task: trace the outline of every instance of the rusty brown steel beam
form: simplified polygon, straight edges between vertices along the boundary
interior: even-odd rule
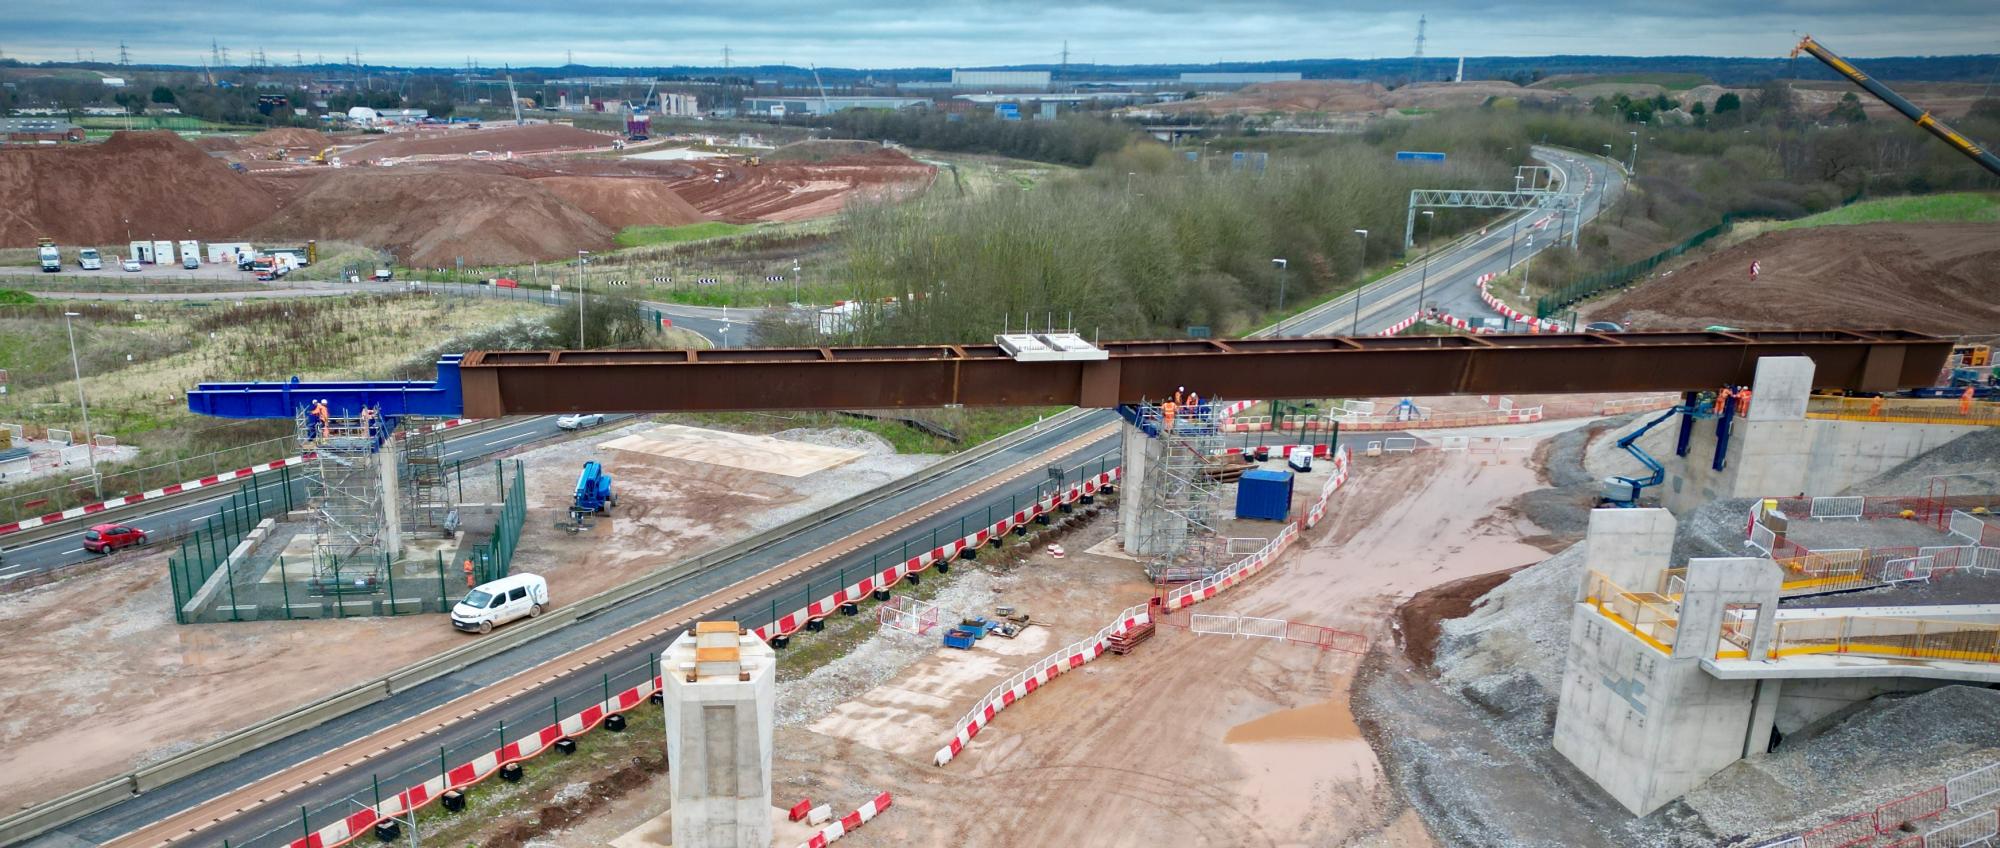
[[[1183,384],[1211,397],[1287,399],[1422,395],[1694,390],[1751,383],[1758,357],[1807,356],[1816,362],[1815,387],[1871,392],[1932,384],[1949,354],[1950,340],[1894,329],[1403,337],[1320,337],[1223,340],[1124,341],[1104,343],[1108,361],[1017,363],[996,345],[726,349],[691,351],[474,351],[461,364],[466,416],[578,412],[651,412],[1022,405],[1110,406],[1166,396]]]

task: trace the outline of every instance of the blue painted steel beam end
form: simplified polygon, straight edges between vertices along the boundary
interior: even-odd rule
[[[463,354],[447,354],[438,360],[436,381],[369,381],[305,382],[296,377],[280,382],[203,383],[187,393],[189,411],[215,417],[242,419],[292,419],[316,400],[325,400],[333,417],[358,417],[364,408],[373,408],[385,418],[395,419],[407,416],[461,417],[464,406],[459,364]]]

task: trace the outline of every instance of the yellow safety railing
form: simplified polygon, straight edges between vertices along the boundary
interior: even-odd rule
[[[1932,619],[1850,616],[1837,618],[1779,621],[1768,655],[1774,659],[1802,655],[1839,654],[1902,659],[1954,660],[1971,662],[2000,663],[2000,626]]]
[[[1967,403],[1957,399],[1858,398],[1845,397],[1814,397],[1809,400],[1807,418],[1871,422],[2000,426],[2000,403],[1977,401]]]
[[[1677,613],[1672,603],[1662,594],[1651,592],[1628,592],[1609,580],[1604,574],[1592,570],[1586,589],[1586,599],[1598,612],[1655,649],[1670,655],[1678,624]]]

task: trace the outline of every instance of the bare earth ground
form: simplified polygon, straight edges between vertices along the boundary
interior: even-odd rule
[[[12,767],[0,770],[0,796],[14,807],[44,800],[167,756],[456,645],[465,640],[436,614],[397,618],[175,625],[165,573],[169,549],[158,547],[92,573],[0,598],[0,666],[11,683],[0,690],[0,740]],[[556,603],[568,603],[631,580],[666,563],[728,542],[914,472],[937,457],[896,455],[875,437],[858,431],[797,431],[795,441],[826,443],[865,451],[847,464],[799,478],[593,448],[597,442],[652,425],[631,425],[520,453],[528,465],[529,514],[514,568],[550,576]],[[558,529],[584,458],[605,460],[614,474],[620,506],[588,532],[572,536]],[[491,467],[466,469],[466,502],[491,501]]]
[[[850,655],[865,663],[906,666],[865,689],[821,672],[781,686],[775,800],[782,806],[806,794],[843,812],[883,789],[895,794],[895,808],[844,841],[855,846],[955,845],[1421,846],[1435,844],[1393,788],[1349,712],[1348,691],[1359,657],[1292,644],[1201,635],[1166,628],[1129,656],[1108,656],[1067,675],[1005,711],[950,766],[929,763],[956,719],[994,682],[1050,650],[1104,625],[1116,611],[1151,595],[1137,564],[1117,553],[1109,514],[1061,541],[1070,553],[1059,561],[1039,552],[1012,568],[955,571],[951,588],[963,611],[979,611],[978,602],[1011,604],[1051,623],[1048,635],[1011,644],[989,637],[968,653],[876,635]],[[1271,570],[1195,609],[1289,619],[1383,637],[1389,612],[1401,599],[1435,584],[1540,560],[1544,553],[1518,540],[1539,530],[1512,517],[1504,504],[1538,483],[1525,453],[1491,456],[1426,453],[1386,460],[1363,460],[1322,527]],[[538,837],[540,844],[599,845],[665,809],[666,777],[660,775],[570,830]],[[822,685],[851,691],[822,712],[813,704],[795,716],[785,707]]]
[[[1631,321],[1639,329],[1676,329],[1720,324],[1745,329],[1895,327],[1947,335],[1988,332],[2000,325],[2000,303],[1991,294],[2000,288],[2000,225],[1981,223],[1877,224],[1792,229],[1765,233],[1702,258],[1584,310],[1587,320]],[[1751,283],[1748,272],[1753,261],[1761,264],[1758,279]]]

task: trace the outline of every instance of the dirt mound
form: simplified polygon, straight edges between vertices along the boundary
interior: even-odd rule
[[[549,177],[533,180],[534,184],[545,189],[582,210],[606,226],[618,231],[633,226],[676,226],[710,219],[677,194],[664,181],[641,178],[589,177]]]
[[[1644,283],[1632,291],[1587,311],[1590,320],[1629,320],[1642,329],[1693,327],[1719,324],[1747,329],[1893,327],[1940,334],[1994,331],[2000,324],[2000,249],[2000,224],[1874,224],[1793,229],[1766,233]],[[1747,275],[1752,261],[1760,263],[1759,279],[1752,283]]]
[[[461,259],[470,264],[504,264],[571,255],[579,248],[600,249],[611,246],[614,230],[532,180],[503,176],[400,169],[345,169],[317,175],[274,217],[251,233],[258,237],[342,239],[390,249],[403,261],[415,266],[449,266]]]
[[[1421,591],[1395,610],[1398,624],[1402,632],[1405,654],[1417,665],[1427,667],[1432,665],[1444,621],[1464,617],[1488,591],[1506,581],[1515,569],[1460,579]]]
[[[1233,93],[1147,107],[1162,112],[1216,114],[1260,114],[1270,112],[1297,113],[1314,112],[1337,113],[1377,113],[1386,108],[1384,97],[1389,93],[1381,84],[1370,82],[1323,81],[1291,81],[1255,84]]]
[[[300,128],[277,128],[252,135],[242,141],[244,146],[300,148],[309,148],[314,152],[336,143],[333,137],[315,130]]]
[[[219,160],[171,132],[118,132],[102,144],[0,150],[0,246],[31,246],[37,237],[52,237],[60,243],[111,244],[145,233],[177,236],[191,232],[198,238],[217,238],[237,235],[274,213],[277,202]]]
[[[341,154],[344,161],[355,162],[416,155],[466,155],[484,151],[500,155],[609,147],[614,136],[561,125],[543,124],[523,126],[506,126],[475,130],[461,128],[417,130],[394,134]]]
[[[1512,98],[1525,102],[1550,102],[1569,98],[1566,92],[1526,88],[1508,82],[1492,81],[1458,83],[1446,82],[1413,84],[1400,87],[1381,96],[1382,104],[1389,108],[1407,108],[1430,109],[1465,108],[1480,106],[1491,98]]]
[[[702,212],[732,222],[803,220],[837,213],[851,196],[897,197],[921,187],[935,174],[935,168],[913,161],[897,150],[880,149],[867,155],[843,157],[819,163],[778,163],[754,167],[731,162],[674,163],[684,175],[671,183],[675,191]]]

